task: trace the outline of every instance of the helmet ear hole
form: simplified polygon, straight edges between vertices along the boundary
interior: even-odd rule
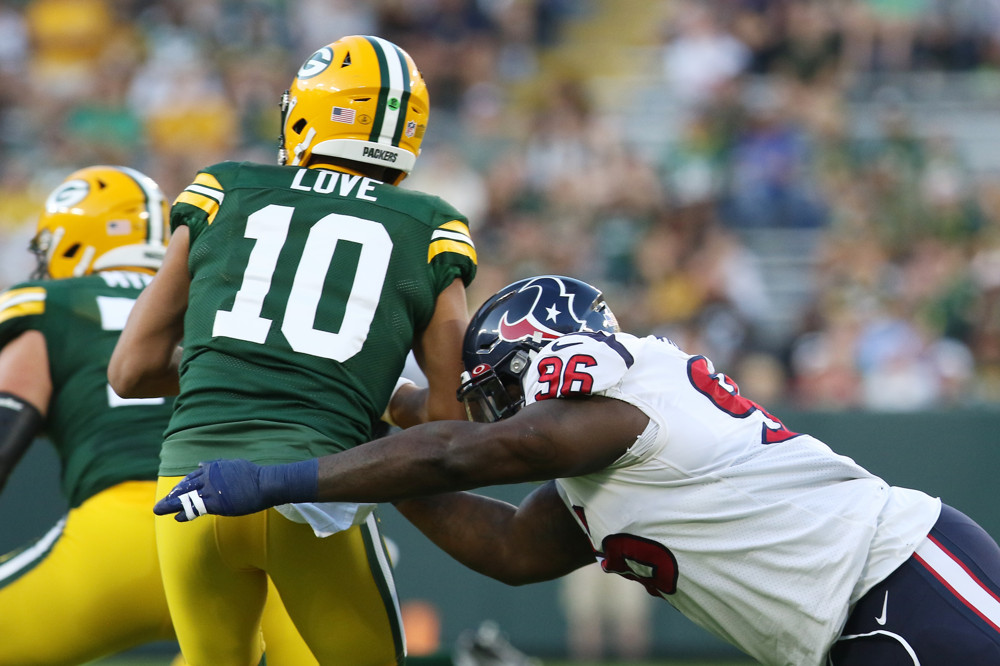
[[[304,118],[300,118],[292,127],[293,131],[297,134],[301,134],[307,123],[307,120]]]
[[[81,243],[75,243],[66,250],[62,255],[66,258],[73,258],[77,253],[81,247]]]

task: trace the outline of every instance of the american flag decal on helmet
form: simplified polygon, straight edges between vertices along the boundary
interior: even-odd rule
[[[106,233],[111,236],[127,235],[131,230],[131,225],[128,220],[118,219],[109,220],[106,225]]]
[[[355,110],[337,106],[332,107],[331,120],[335,122],[339,122],[347,124],[353,124],[355,120]]]

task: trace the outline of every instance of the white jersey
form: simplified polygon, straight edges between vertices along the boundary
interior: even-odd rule
[[[638,581],[697,623],[766,664],[819,665],[843,628],[850,606],[909,557],[939,517],[940,501],[917,491],[893,487],[811,436],[794,433],[758,405],[739,394],[738,387],[704,357],[688,355],[664,339],[623,334],[585,333],[564,336],[540,350],[524,377],[526,405],[544,399],[593,394],[633,403],[651,419],[647,429],[618,461],[598,473],[557,480],[559,492],[590,539],[604,570]]]

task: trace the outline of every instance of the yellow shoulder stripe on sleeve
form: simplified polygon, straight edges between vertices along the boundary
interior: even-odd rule
[[[174,203],[185,203],[201,209],[206,213],[208,224],[212,224],[220,206],[218,201],[203,194],[184,190],[177,198]]]
[[[194,184],[200,185],[219,190],[221,192],[223,188],[217,179],[209,173],[201,172],[195,177]]]
[[[451,220],[437,228],[441,229],[458,232],[471,237],[470,230],[466,224],[458,220]]]
[[[469,257],[474,264],[477,264],[477,257],[476,250],[471,244],[449,239],[440,239],[432,242],[428,247],[428,264],[436,256],[442,253],[449,252],[463,255]]]
[[[43,287],[27,287],[20,289],[12,289],[0,295],[0,323],[20,316],[44,314],[46,293]]]

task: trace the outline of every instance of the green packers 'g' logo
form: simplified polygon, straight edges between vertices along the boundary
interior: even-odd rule
[[[394,111],[398,109],[400,105],[400,99],[393,97],[388,100],[387,104],[388,108]]]
[[[302,65],[299,69],[297,74],[297,78],[302,79],[306,79],[314,77],[326,70],[332,62],[333,56],[332,50],[328,47],[323,47],[310,56]]]

